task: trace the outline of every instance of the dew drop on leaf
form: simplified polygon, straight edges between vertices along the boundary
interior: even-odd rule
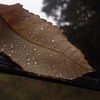
[[[38,49],[35,48],[32,50],[36,51]]]
[[[55,40],[52,40],[53,43]]]
[[[29,57],[27,60],[30,61]]]
[[[36,65],[37,63],[35,60],[34,64]]]
[[[11,56],[11,54],[7,54],[10,56]]]
[[[54,78],[59,78],[72,80],[73,78],[75,79],[89,72],[93,72],[94,71],[88,63],[84,58],[84,56],[76,47],[72,45],[62,33],[62,32],[58,27],[54,26],[50,23],[45,20],[42,19],[38,16],[34,14],[30,13],[24,9],[23,10],[22,6],[19,4],[11,6],[4,5],[6,6],[2,8],[2,4],[0,7],[0,35],[0,51],[1,51],[8,55],[11,59],[16,61],[22,68],[29,72],[31,72],[41,75],[39,74],[46,76],[46,77],[51,76]],[[16,12],[16,16],[13,15],[14,12]],[[9,8],[6,11],[5,7]],[[7,15],[5,16],[3,16],[3,14]],[[38,67],[33,67],[33,66],[37,66]],[[3,35],[1,34],[4,33]]]
[[[30,65],[29,61],[27,64]]]

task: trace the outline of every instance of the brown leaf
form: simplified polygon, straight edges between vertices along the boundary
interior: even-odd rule
[[[5,53],[5,54],[9,55],[11,59],[17,63],[26,71],[32,72],[42,76],[49,77],[49,76],[53,78],[68,79],[70,80],[75,79],[89,72],[93,72],[94,71],[92,68],[84,58],[84,56],[80,51],[79,49],[72,45],[62,33],[62,32],[58,27],[54,26],[50,23],[43,19],[42,19],[38,16],[28,12],[27,10],[23,9],[21,5],[20,4],[16,4],[14,5],[9,6],[7,5],[0,5],[0,51]]]

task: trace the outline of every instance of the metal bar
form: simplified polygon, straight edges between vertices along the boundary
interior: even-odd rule
[[[100,80],[98,78],[94,78],[87,75],[86,75],[82,77],[71,81],[67,80],[53,79],[49,77],[47,78],[43,76],[38,76],[38,74],[28,72],[23,70],[19,65],[12,61],[9,57],[2,53],[1,55],[0,53],[0,72],[3,73],[7,74],[20,76],[30,78],[41,80],[52,82],[58,83],[60,84],[74,86],[82,88],[89,89],[93,90],[100,91],[100,82],[99,82]]]

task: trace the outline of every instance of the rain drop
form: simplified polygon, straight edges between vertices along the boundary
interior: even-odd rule
[[[29,57],[27,60],[30,61]]]
[[[72,80],[73,80],[73,78],[69,78]]]
[[[17,53],[17,51],[14,52]]]
[[[53,43],[55,40],[52,40]]]
[[[16,44],[15,46],[17,47],[19,45]]]
[[[43,40],[45,38],[40,38]]]
[[[62,75],[60,72],[59,76],[61,77]]]
[[[52,56],[52,54],[49,55]]]
[[[72,48],[73,51],[76,51],[74,50],[76,49]]]
[[[45,59],[44,61],[46,62],[48,60]]]
[[[11,54],[7,54],[10,56],[11,56]]]
[[[55,65],[52,66],[55,67]]]
[[[29,53],[26,53],[27,56]]]
[[[29,61],[27,64],[30,65]]]
[[[19,37],[16,38],[19,39]]]
[[[38,53],[37,55],[39,56],[41,54]]]
[[[58,51],[60,49],[55,49]]]
[[[37,31],[37,29],[34,30]]]
[[[54,72],[57,72],[57,70],[54,70]]]
[[[38,49],[35,48],[32,50],[36,51]]]
[[[28,20],[28,17],[25,17],[26,20]]]
[[[35,60],[34,64],[36,65],[37,63]]]
[[[0,51],[3,52],[4,51],[4,47],[3,49],[2,47]]]
[[[12,51],[11,49],[11,53],[14,53],[13,49]]]
[[[18,50],[21,51],[21,49]]]
[[[21,44],[20,40],[19,43],[20,44]]]
[[[43,30],[43,28],[40,29]]]
[[[24,45],[24,48],[26,48],[26,45]]]
[[[12,43],[10,46],[12,49],[14,47]]]
[[[33,65],[36,66],[38,65]]]
[[[34,56],[35,57],[34,55],[32,59],[34,60]]]
[[[17,58],[18,62],[20,59],[21,58]]]
[[[6,45],[3,46],[6,47]]]
[[[50,73],[49,69],[47,72]]]

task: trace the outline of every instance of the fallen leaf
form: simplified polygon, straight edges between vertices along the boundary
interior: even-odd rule
[[[54,26],[50,23],[36,15],[28,12],[28,11],[21,7],[23,6],[19,4],[14,4],[16,5],[9,5],[11,6],[5,5],[0,5],[0,52],[3,52],[9,56],[12,60],[18,64],[26,71],[34,73],[47,77],[51,77],[57,79],[57,78],[64,79],[72,80],[82,76],[82,75],[87,73],[89,72],[93,72],[94,70],[88,63],[84,58],[84,56],[79,49],[72,45],[63,34],[61,30],[58,27]]]

